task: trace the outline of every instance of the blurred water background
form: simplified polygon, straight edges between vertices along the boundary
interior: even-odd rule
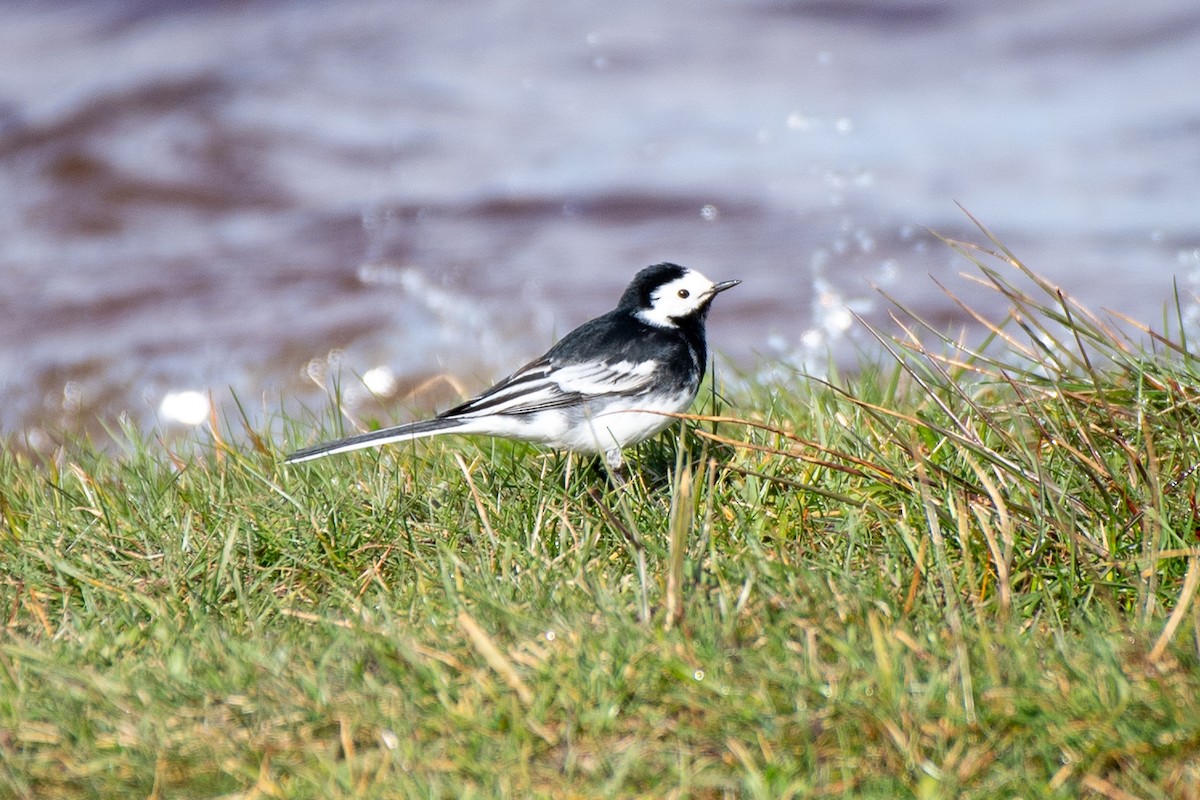
[[[947,328],[970,323],[933,283],[948,282],[1002,316],[1003,304],[955,279],[968,265],[927,231],[981,240],[955,203],[962,203],[1029,264],[1085,302],[1158,323],[1178,283],[1186,314],[1195,317],[1200,266],[1200,7],[1194,0],[991,0],[609,0],[605,3],[502,0],[264,0],[260,1],[70,0],[63,2],[0,2],[0,431],[14,446],[51,449],[65,432],[101,432],[116,420],[179,431],[206,418],[208,396],[226,410],[235,394],[253,417],[285,407],[320,409],[335,375],[353,404],[377,392],[384,420],[442,403],[505,373],[583,320],[609,309],[627,280],[643,265],[669,259],[745,284],[721,298],[710,320],[710,339],[733,375],[822,369],[828,352],[850,352],[864,343],[850,311],[885,325],[887,307],[874,284]]]

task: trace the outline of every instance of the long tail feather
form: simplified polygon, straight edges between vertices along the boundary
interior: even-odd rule
[[[287,456],[286,463],[298,463],[348,451],[431,436],[457,429],[464,424],[463,420],[436,418],[360,434],[296,451]]]

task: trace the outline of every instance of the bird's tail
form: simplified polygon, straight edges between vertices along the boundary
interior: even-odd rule
[[[454,430],[465,423],[461,420],[435,418],[364,433],[299,450],[289,454],[285,460],[286,463],[298,463],[348,451],[431,436]]]

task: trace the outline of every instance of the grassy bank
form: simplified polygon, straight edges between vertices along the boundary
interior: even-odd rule
[[[904,335],[880,338],[891,355],[854,378],[733,389],[676,439],[642,447],[632,483],[615,491],[580,461],[503,443],[444,440],[284,468],[280,451],[335,432],[335,421],[285,420],[286,444],[222,425],[185,453],[130,435],[117,458],[77,441],[51,461],[0,454],[0,797],[1019,797],[1198,798],[1200,781],[1200,558],[1198,364],[1180,333],[1142,334],[1136,346],[1006,257],[965,250],[977,278],[1006,296],[1014,312],[982,353],[958,347],[898,308]]]

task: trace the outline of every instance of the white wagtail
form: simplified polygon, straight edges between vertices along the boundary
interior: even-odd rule
[[[615,309],[572,330],[539,359],[534,360],[473,399],[429,419],[356,435],[294,452],[286,458],[291,464],[351,450],[449,433],[486,435],[536,443],[554,448],[587,453],[604,453],[608,466],[615,470],[622,465],[621,451],[662,431],[675,420],[667,414],[687,411],[696,396],[706,368],[705,320],[715,295],[739,284],[739,279],[715,283],[698,272],[674,264],[664,263],[642,269],[627,287]]]

